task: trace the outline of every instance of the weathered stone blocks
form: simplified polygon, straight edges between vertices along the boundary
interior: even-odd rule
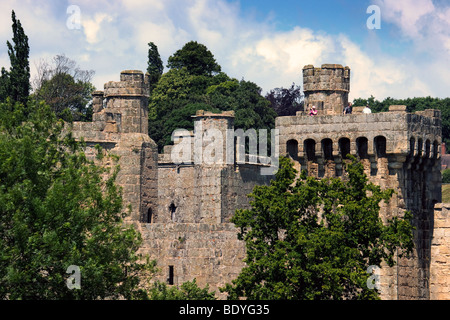
[[[255,185],[269,184],[271,177],[260,175],[260,163],[196,163],[193,154],[186,163],[174,164],[171,157],[172,146],[165,146],[163,154],[158,155],[156,145],[148,136],[148,79],[141,71],[127,70],[121,73],[119,82],[107,82],[104,91],[93,92],[94,114],[92,123],[73,122],[72,129],[76,138],[83,138],[87,142],[86,155],[92,159],[97,158],[95,145],[99,144],[105,152],[119,156],[120,172],[116,182],[123,187],[124,204],[132,206],[132,216],[126,221],[135,224],[142,234],[144,242],[141,251],[156,259],[161,272],[156,279],[166,281],[171,270],[174,284],[178,285],[196,278],[200,286],[208,284],[214,291],[236,277],[244,265],[245,244],[237,239],[237,229],[229,222],[236,209],[249,207],[248,195]],[[276,118],[276,126],[280,134],[279,147],[281,155],[288,155],[293,159],[298,170],[305,169],[311,176],[320,177],[345,176],[345,156],[347,152],[360,159],[370,180],[384,188],[393,188],[396,192],[389,204],[381,204],[380,214],[383,220],[400,215],[406,210],[410,210],[414,217],[416,248],[412,259],[398,259],[398,265],[392,268],[382,265],[381,281],[383,299],[449,299],[450,224],[447,205],[433,207],[441,201],[440,160],[441,123],[439,110],[427,110],[410,114],[404,106],[391,106],[386,113],[364,114],[356,106],[351,115],[342,115],[343,107],[347,104],[350,85],[350,68],[326,63],[319,68],[310,65],[303,68],[305,104],[317,104],[319,115],[311,118],[300,111],[297,116]],[[197,130],[216,129],[223,133],[228,129],[233,129],[234,112],[224,112],[218,115],[199,110],[194,117]],[[192,141],[192,147],[204,149],[209,143],[203,140],[198,146]],[[193,138],[195,132],[183,133]]]

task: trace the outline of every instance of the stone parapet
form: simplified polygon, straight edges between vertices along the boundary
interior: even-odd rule
[[[422,114],[414,114],[399,112],[388,112],[384,113],[358,114],[343,115],[303,116],[277,117],[276,126],[280,131],[280,154],[287,154],[287,143],[292,140],[298,141],[299,157],[305,151],[303,141],[310,139],[315,141],[317,153],[321,153],[321,141],[325,138],[332,139],[333,155],[339,155],[339,139],[344,138],[350,139],[352,154],[357,154],[356,140],[361,137],[367,138],[367,154],[375,154],[376,150],[374,140],[378,135],[386,138],[386,154],[411,155],[417,156],[421,152],[421,156],[439,158],[439,152],[441,141],[440,117],[428,117]],[[428,110],[428,114],[433,113]]]

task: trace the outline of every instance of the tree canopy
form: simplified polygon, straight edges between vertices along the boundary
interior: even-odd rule
[[[246,130],[250,128],[259,129],[273,129],[275,120],[276,112],[269,106],[270,102],[261,95],[261,89],[253,82],[231,78],[223,72],[196,72],[195,70],[205,68],[203,61],[196,59],[187,59],[188,63],[173,64],[169,62],[171,69],[162,75],[152,92],[149,102],[149,135],[158,145],[160,152],[165,145],[171,144],[171,136],[173,131],[178,128],[193,130],[193,121],[192,117],[198,109],[216,112],[231,110],[235,110],[235,128]],[[200,52],[210,51],[201,45],[191,42],[175,53],[174,56],[184,56],[184,50],[193,46]],[[220,67],[215,69],[220,70]]]
[[[19,102],[26,103],[30,90],[30,78],[29,55],[28,37],[25,33],[20,21],[16,17],[14,10],[12,12],[12,23],[13,39],[12,37],[13,45],[7,40],[8,54],[10,61],[10,70],[8,71],[3,67],[2,67],[0,79],[0,102],[5,101],[8,96],[14,102]]]
[[[179,69],[186,68],[189,73],[195,75],[205,75],[209,76],[221,71],[221,67],[216,61],[213,54],[208,50],[206,46],[195,41],[190,41],[184,45],[181,49],[176,51],[173,55],[168,58],[168,62],[167,67],[173,69]]]
[[[209,285],[207,285],[203,288],[199,288],[196,282],[196,278],[191,281],[188,281],[183,283],[179,288],[173,286],[169,288],[166,283],[160,282],[155,282],[149,291],[149,298],[152,300],[215,300],[215,292],[209,292]]]
[[[265,98],[270,101],[270,106],[275,110],[278,116],[295,116],[297,111],[303,111],[303,103],[301,90],[300,86],[296,86],[294,82],[289,88],[276,88],[271,90],[266,94]]]
[[[94,74],[94,70],[81,70],[77,65],[75,61],[70,59],[63,54],[54,56],[51,63],[42,60],[38,66],[37,76],[34,80],[35,91],[32,96],[36,99],[45,101],[50,106],[57,116],[67,121],[88,121],[92,120],[92,92],[96,90],[91,81]]]
[[[0,299],[90,299],[141,298],[147,295],[138,288],[141,272],[152,272],[155,263],[147,261],[137,252],[141,244],[141,234],[131,226],[124,225],[123,220],[128,213],[122,205],[121,189],[115,184],[118,168],[99,167],[88,161],[83,151],[82,144],[63,132],[63,123],[58,121],[51,109],[43,103],[30,101],[26,107],[21,104],[0,103]],[[80,270],[81,289],[72,289],[67,286],[68,275],[67,271],[70,266],[78,266]],[[28,118],[23,112],[25,108],[30,111]]]
[[[383,260],[390,266],[394,265],[394,255],[398,247],[400,255],[411,253],[413,246],[412,226],[410,222],[411,214],[407,211],[404,217],[395,217],[384,224],[379,216],[380,202],[390,200],[393,190],[384,190],[368,181],[364,173],[362,164],[353,159],[352,163],[347,165],[348,179],[335,178],[318,180],[303,173],[298,179],[290,159],[282,157],[280,161],[280,168],[269,186],[256,186],[251,194],[251,209],[237,210],[231,221],[240,229],[238,237],[246,242],[246,265],[236,279],[221,289],[229,294],[230,300],[245,297],[249,299],[296,299],[305,300],[328,299],[378,299],[378,290],[368,288],[367,281],[370,274],[366,271],[370,265],[380,266]]]

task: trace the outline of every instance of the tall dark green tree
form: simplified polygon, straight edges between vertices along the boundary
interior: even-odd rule
[[[0,102],[2,102],[6,101],[7,97],[9,96],[10,90],[10,80],[8,71],[3,67],[2,66],[0,77]]]
[[[208,50],[206,46],[195,41],[190,41],[183,46],[180,50],[176,51],[173,55],[168,58],[168,63],[167,67],[173,69],[179,69],[186,68],[189,73],[195,75],[205,75],[209,76],[217,73],[221,71],[221,67],[216,61],[213,54]]]
[[[2,68],[0,80],[0,100],[3,101],[9,96],[13,102],[20,102],[24,103],[27,101],[30,91],[30,78],[29,55],[28,37],[25,33],[20,21],[17,19],[14,11],[12,11],[12,23],[13,39],[12,37],[13,45],[7,40],[8,53],[10,61],[10,68],[9,72]]]
[[[153,42],[149,42],[148,45],[149,45],[148,56],[148,63],[147,72],[149,73],[150,77],[150,94],[156,86],[163,72],[164,67],[157,47]]]
[[[389,266],[394,265],[396,249],[400,255],[411,253],[413,247],[413,228],[410,221],[412,215],[408,212],[402,217],[395,217],[384,224],[379,215],[380,202],[390,200],[393,190],[384,190],[368,181],[362,165],[353,158],[353,163],[347,165],[346,169],[348,176],[347,180],[337,178],[318,180],[303,173],[300,178],[296,180],[296,172],[290,160],[282,157],[280,161],[280,168],[269,186],[256,186],[250,196],[252,200],[250,209],[236,211],[231,221],[240,229],[238,237],[246,242],[246,265],[237,278],[220,290],[228,292],[230,299],[245,297],[249,299],[287,299],[313,300],[324,299],[377,299],[379,294],[376,289],[368,288],[367,281],[370,275],[367,268],[372,265],[379,267],[384,260]]]

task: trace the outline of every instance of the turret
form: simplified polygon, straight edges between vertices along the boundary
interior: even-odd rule
[[[303,68],[303,82],[306,110],[309,110],[313,106],[315,106],[319,115],[331,115],[342,114],[344,108],[348,103],[348,96],[350,89],[350,69],[348,66],[344,67],[338,64],[323,64],[320,68],[316,68],[312,65],[308,65]]]
[[[106,98],[106,107],[105,111],[107,111],[106,122],[114,124],[115,131],[126,133],[141,133],[148,134],[148,82],[144,80],[144,75],[141,71],[131,70],[126,70],[121,72],[119,82],[110,81],[104,85],[104,98]]]

